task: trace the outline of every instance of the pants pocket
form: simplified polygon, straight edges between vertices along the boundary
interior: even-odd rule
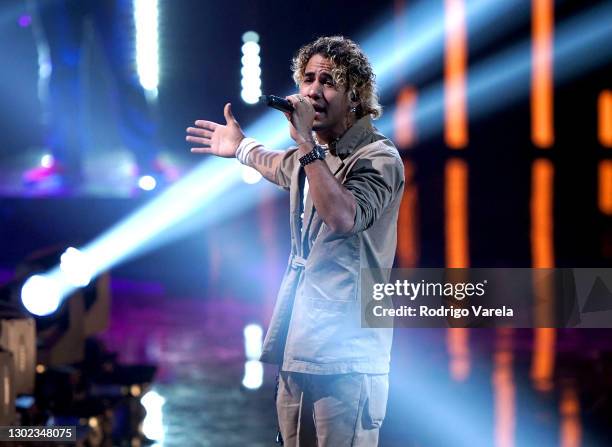
[[[389,383],[387,374],[378,374],[374,375],[367,375],[367,381],[368,381],[366,389],[368,393],[365,408],[366,417],[365,420],[369,426],[368,428],[373,429],[381,427],[386,414],[386,410],[388,397]]]

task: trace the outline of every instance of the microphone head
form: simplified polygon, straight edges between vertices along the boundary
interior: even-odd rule
[[[272,95],[262,95],[259,99],[259,103],[263,104],[281,111],[289,113],[293,112],[293,107],[290,102],[286,99],[278,96]]]

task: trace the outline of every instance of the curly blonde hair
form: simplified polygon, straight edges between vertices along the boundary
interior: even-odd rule
[[[382,115],[382,108],[379,103],[375,81],[375,75],[368,59],[359,46],[351,40],[343,36],[331,36],[327,37],[320,37],[314,41],[300,48],[293,59],[291,68],[293,73],[293,78],[298,87],[303,80],[306,66],[311,57],[318,54],[331,60],[333,66],[331,74],[336,85],[345,86],[351,100],[359,103],[356,109],[356,117],[360,118],[368,114],[375,119]]]

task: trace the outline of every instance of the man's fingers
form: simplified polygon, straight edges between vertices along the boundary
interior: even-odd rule
[[[295,109],[296,106],[296,103],[299,102],[297,98],[295,97],[298,95],[289,95],[291,96],[286,96],[285,99],[287,99]]]
[[[197,144],[204,145],[209,145],[211,144],[211,140],[210,138],[191,136],[186,136],[186,141]]]
[[[190,149],[192,153],[202,153],[200,154],[212,153],[211,148],[209,147],[198,147],[196,148],[192,148]]]
[[[187,142],[200,146],[202,147],[194,147],[190,148],[191,153],[205,154],[212,153],[211,145],[211,141],[215,128],[219,126],[218,124],[210,121],[202,120],[197,120],[194,124],[199,127],[188,127],[186,130],[188,134],[185,138]]]
[[[235,117],[233,115],[231,108],[231,103],[227,103],[224,108],[224,115],[227,123],[234,122],[236,121]]]
[[[203,120],[196,120],[194,124],[199,127],[204,129],[208,129],[209,130],[214,131],[217,126],[219,126],[220,125],[214,122]]]
[[[286,97],[286,98],[291,104],[295,110],[302,109],[302,110],[313,109],[312,103],[306,98],[298,94],[287,96]]]
[[[202,128],[188,127],[186,130],[188,134],[195,136],[212,138],[213,132]]]

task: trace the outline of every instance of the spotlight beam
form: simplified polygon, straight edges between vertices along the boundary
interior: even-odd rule
[[[437,2],[423,1],[404,10],[398,20],[388,20],[383,29],[374,35],[363,40],[363,49],[371,60],[381,94],[390,90],[404,79],[410,79],[438,60],[443,50],[445,29],[444,11]],[[511,0],[501,2],[497,0],[477,0],[466,2],[466,20],[470,34],[478,36],[478,45],[483,45],[498,35],[519,25],[521,21],[528,20],[529,16],[520,14],[521,7],[525,6],[525,0]],[[392,45],[397,39],[397,28],[406,29],[402,36],[402,45]],[[451,17],[450,21],[451,25],[455,18]],[[490,28],[494,28],[494,32],[489,32]]]
[[[528,95],[530,86],[531,54],[531,41],[526,40],[470,68],[468,75],[467,95],[470,119],[476,119],[488,115],[518,101]],[[555,84],[566,82],[610,60],[612,56],[612,46],[604,44],[612,39],[612,5],[604,4],[566,21],[557,28],[553,57],[555,65]],[[415,126],[418,130],[419,138],[422,142],[442,132],[443,96],[443,83],[439,82],[421,93],[415,117]],[[377,124],[382,133],[392,132],[394,109],[390,109]]]
[[[179,182],[127,218],[112,227],[80,250],[84,258],[88,260],[88,266],[92,277],[160,243],[156,241],[161,235],[198,211],[205,213],[200,222],[210,223],[241,208],[241,203],[251,202],[255,199],[248,194],[233,192],[238,197],[224,196],[236,183],[242,182],[240,169],[237,169],[236,161],[218,158],[214,158],[199,165]],[[47,289],[54,292],[47,297],[44,288],[36,287],[34,293],[24,286],[22,290],[22,299],[24,299],[24,291],[28,291],[28,309],[39,316],[53,312],[76,288],[59,265],[41,275],[37,275],[36,284],[48,284]],[[210,212],[209,208],[212,202],[219,204],[230,203],[232,208],[220,206],[221,213]],[[48,299],[49,304],[37,303]],[[44,309],[44,313],[39,313],[38,309]],[[255,189],[247,187],[243,190]]]
[[[401,379],[393,381],[391,385],[396,396],[400,396],[402,413],[411,415],[410,426],[420,429],[420,440],[428,445],[467,445],[477,447],[493,446],[494,433],[491,428],[493,424],[491,393],[491,375],[477,370],[468,383],[460,385],[449,383],[449,377],[432,358],[431,352],[424,351],[420,346],[427,346],[440,341],[427,339],[420,329],[411,329],[408,339],[419,339],[423,343],[414,343],[410,347],[404,346],[404,358],[413,359],[419,359],[419,367],[407,368]],[[536,439],[544,434],[541,427],[525,419],[521,424],[521,439]],[[516,394],[530,406],[535,404],[529,394],[522,394],[519,382]],[[453,430],[440,430],[440,421],[453,421]]]
[[[81,250],[96,261],[96,273],[100,273],[106,269],[123,261],[138,249],[146,245],[161,233],[168,230],[182,220],[194,214],[198,209],[207,208],[214,202],[223,202],[225,194],[236,184],[241,181],[241,174],[234,160],[216,158],[202,164],[192,171],[182,180],[124,220],[112,227]]]

